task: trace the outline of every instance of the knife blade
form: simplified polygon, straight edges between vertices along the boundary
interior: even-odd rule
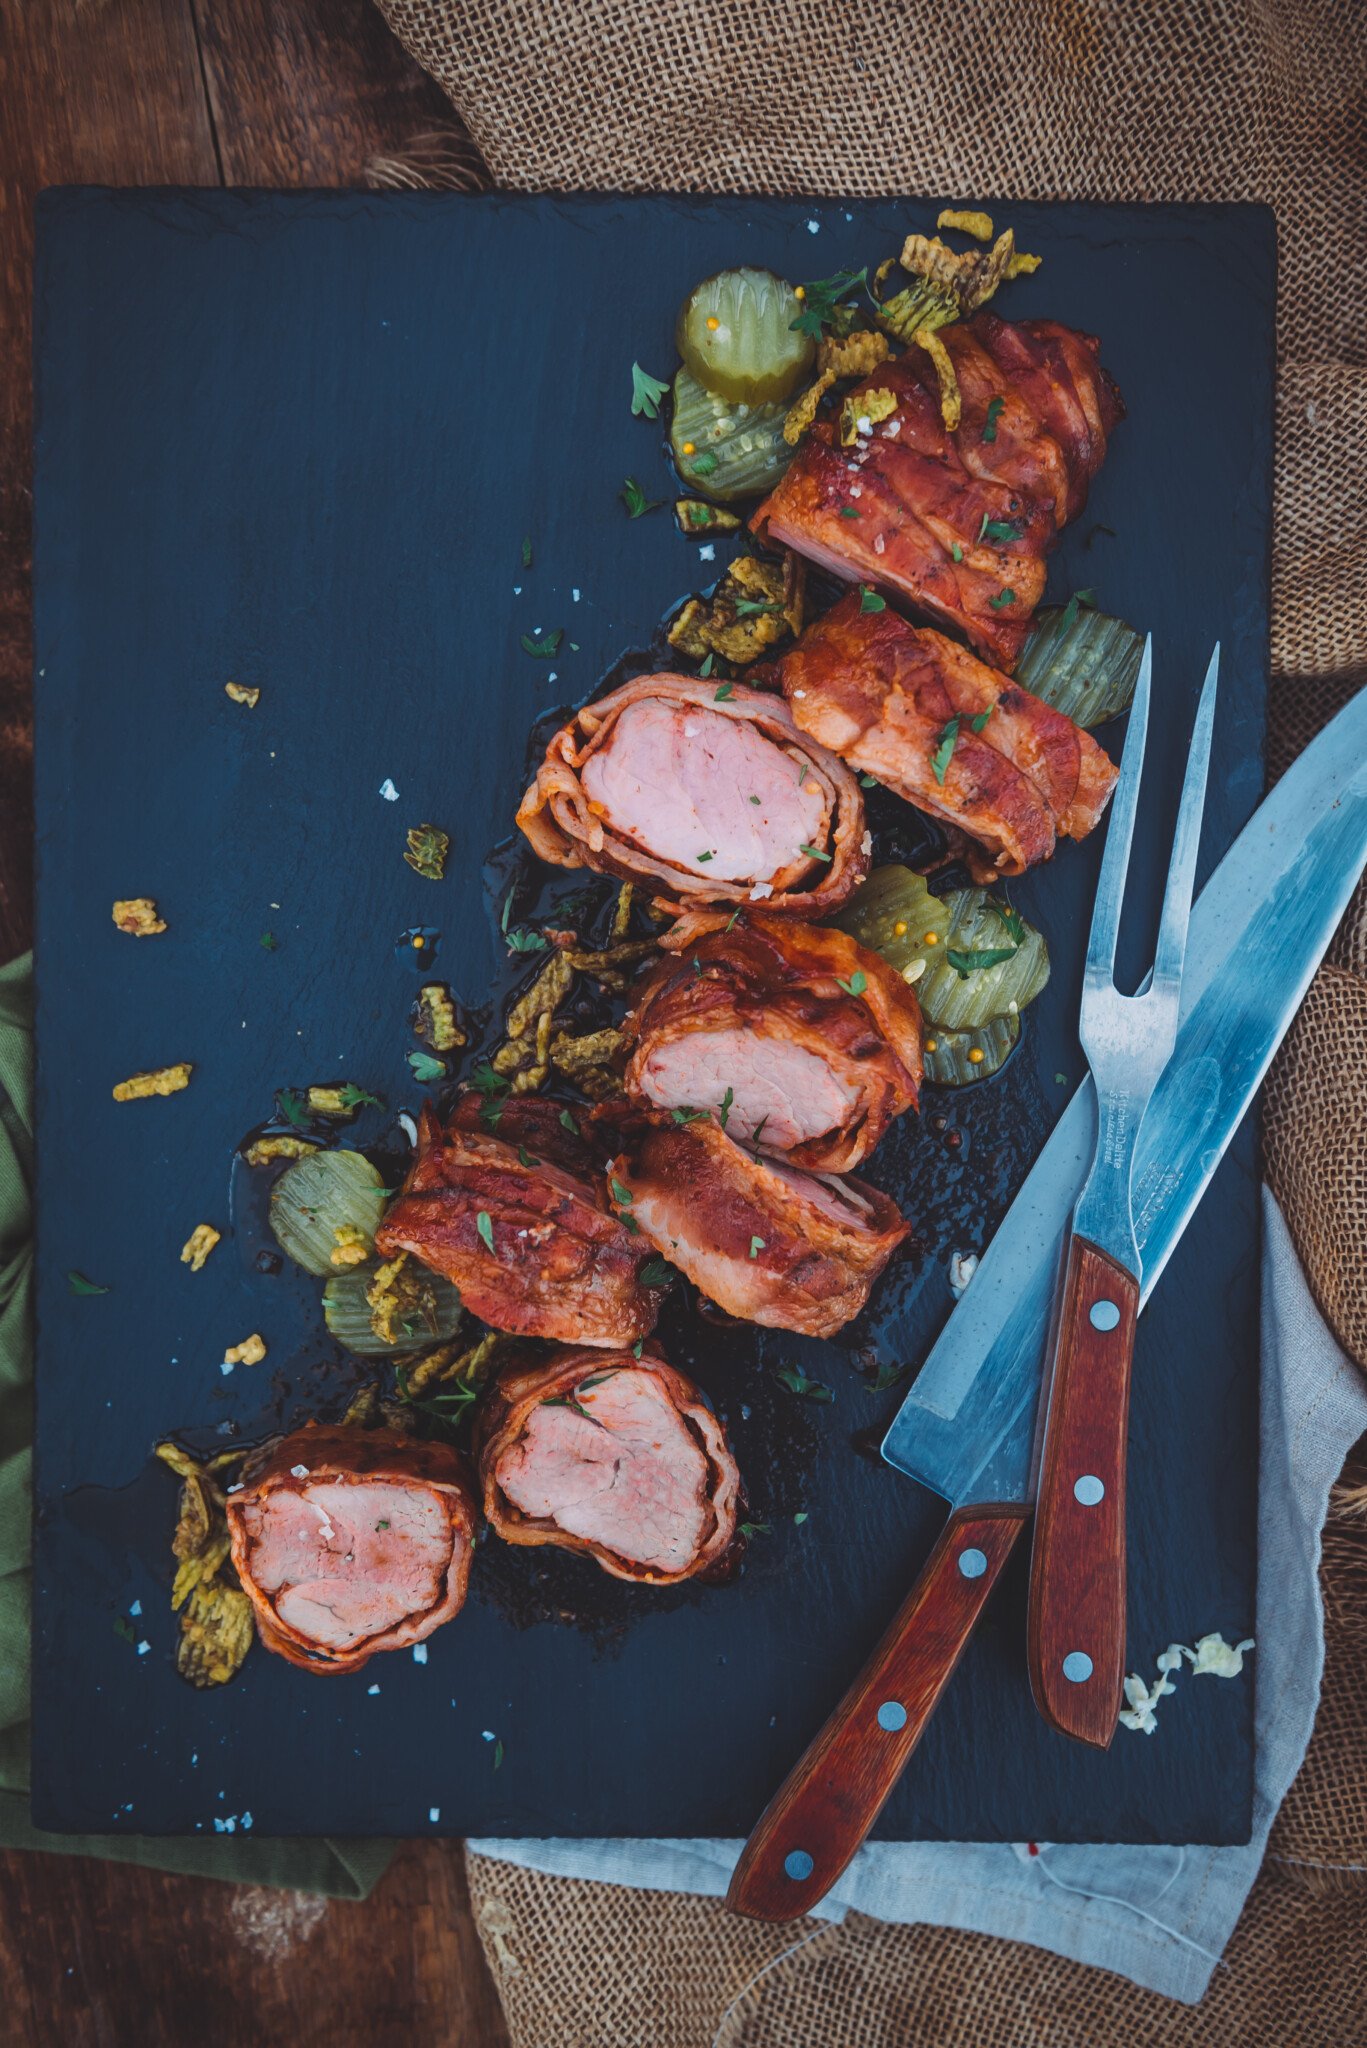
[[[1115,986],[1114,965],[1146,737],[1151,648],[1146,642],[1105,848],[1086,961],[1079,1031],[1097,1099],[1100,1130],[1096,1151],[1071,1221],[1037,1409],[1033,1528],[1027,1654],[1032,1691],[1042,1717],[1060,1733],[1105,1749],[1115,1734],[1126,1647],[1126,1489],[1129,1402],[1142,1265],[1133,1226],[1132,1173],[1139,1131],[1175,1044],[1220,665],[1218,643],[1207,668],[1188,754],[1152,972],[1143,991],[1126,996]]]
[[[763,1919],[794,1920],[820,1902],[868,1834],[949,1681],[993,1584],[1029,1516],[1035,1415],[1060,1243],[1096,1147],[1096,1099],[1089,1079],[1080,1086],[1042,1150],[883,1439],[884,1458],[949,1503],[953,1512],[922,1573],[858,1677],[778,1791],[746,1843],[726,1897],[729,1909]],[[1139,1306],[1149,1299],[1299,1006],[1367,861],[1367,694],[1355,696],[1288,770],[1227,853],[1193,907],[1176,1049],[1157,1088],[1137,1144],[1132,1187],[1134,1226],[1143,1266]]]

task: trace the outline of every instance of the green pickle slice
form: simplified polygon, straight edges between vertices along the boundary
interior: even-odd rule
[[[697,285],[680,311],[676,326],[676,345],[687,369],[707,390],[730,402],[750,406],[790,399],[815,359],[814,339],[792,327],[802,308],[793,287],[770,271],[746,267],[720,272]]]

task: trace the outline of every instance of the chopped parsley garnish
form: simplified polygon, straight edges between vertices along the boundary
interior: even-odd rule
[[[761,806],[761,798],[756,794],[751,794],[748,800],[753,806]]]
[[[957,563],[961,563],[964,559],[962,546],[956,541],[951,546],[952,559]]]
[[[1007,586],[1000,590],[998,594],[989,600],[990,606],[995,610],[999,610],[1016,601],[1016,594],[1013,588]]]
[[[867,266],[857,271],[838,272],[825,279],[807,282],[801,287],[802,305],[797,317],[790,323],[790,329],[820,339],[825,326],[846,333],[854,315],[845,302],[867,287]]]
[[[633,1356],[638,1360],[641,1358],[643,1350],[643,1340],[638,1339],[632,1348]]]
[[[792,1519],[795,1525],[800,1526],[805,1523],[808,1518],[808,1511],[799,1511],[794,1514]]]
[[[563,639],[564,630],[561,626],[547,632],[539,639],[532,635],[526,634],[521,635],[521,644],[525,652],[534,657],[549,659],[555,657]]]
[[[886,600],[866,585],[860,585],[860,607],[861,613],[877,613],[883,611],[886,607]]]
[[[833,859],[830,854],[822,851],[807,843],[801,843],[798,850],[808,857],[830,865]]]
[[[947,947],[945,957],[951,967],[955,969],[961,979],[967,979],[970,973],[998,965],[1013,958],[1018,950],[1018,945],[1004,948],[989,948],[964,952]]]
[[[709,652],[701,666],[699,673],[701,677],[708,678],[712,676],[715,659],[715,652]]]
[[[725,1130],[727,1126],[730,1111],[734,1102],[734,1089],[728,1084],[718,1110],[718,1117],[721,1128]]]
[[[700,864],[711,861],[714,857],[714,850],[704,850],[696,855],[696,859]]]
[[[510,951],[516,954],[529,954],[548,949],[549,942],[544,935],[526,927],[520,927],[505,931],[505,938]]]
[[[69,1289],[73,1295],[82,1296],[104,1295],[112,1291],[107,1287],[92,1282],[74,1269],[67,1274]]]
[[[351,1083],[345,1083],[338,1092],[338,1098],[343,1108],[349,1109],[369,1106],[383,1109],[387,1106],[381,1098]]]
[[[491,1221],[488,1211],[481,1210],[477,1214],[476,1220],[477,1232],[491,1254],[495,1251]]]
[[[129,1619],[122,1615],[115,1615],[112,1625],[115,1631],[122,1639],[131,1644],[135,1643],[137,1639],[135,1631]]]
[[[957,741],[961,722],[958,715],[950,718],[941,731],[938,744],[931,757],[932,770],[937,782],[943,786]]]
[[[877,1393],[885,1391],[899,1382],[910,1371],[910,1363],[891,1362],[880,1365],[875,1375],[869,1380],[867,1391]]]
[[[808,1377],[796,1368],[779,1367],[774,1370],[774,1375],[782,1385],[795,1395],[825,1403],[833,1402],[835,1398],[833,1390],[824,1383]]]
[[[1067,601],[1060,622],[1060,633],[1067,632],[1076,621],[1080,606],[1095,607],[1095,593],[1090,588],[1074,592]]]
[[[995,443],[997,436],[997,422],[1005,404],[1005,398],[999,395],[992,398],[989,402],[981,435],[982,443]]]
[[[570,1110],[566,1108],[561,1112],[559,1120],[561,1126],[576,1137],[580,1136],[580,1127]]]
[[[881,786],[876,778],[867,774],[861,774],[859,780],[862,787],[870,789],[877,788]]]
[[[643,488],[635,478],[629,476],[624,479],[624,483],[619,495],[630,518],[638,518],[654,509],[658,509],[664,501],[651,501],[646,498]]]
[[[747,1521],[740,1524],[740,1533],[748,1539],[758,1535],[769,1535],[773,1532],[769,1523]]]
[[[648,1287],[668,1286],[673,1277],[673,1270],[662,1258],[656,1257],[648,1262],[642,1269],[639,1276],[641,1284]]]
[[[380,1519],[375,1525],[376,1532],[386,1530],[390,1527],[390,1521],[387,1519]]]
[[[613,1197],[618,1203],[629,1207],[634,1201],[634,1193],[615,1177],[610,1177],[610,1187]]]
[[[260,937],[260,946],[266,950],[276,950],[278,941],[272,931],[264,931]]]
[[[730,681],[724,681],[714,693],[714,702],[726,702],[734,695],[734,683]]]
[[[277,1105],[282,1118],[294,1128],[300,1130],[308,1128],[311,1120],[308,1112],[306,1096],[303,1092],[295,1089],[283,1089],[277,1092]]]
[[[532,542],[530,537],[524,537],[521,544],[521,561],[523,569],[528,569],[532,566],[533,556]]]
[[[519,1162],[525,1167],[535,1167],[540,1165],[541,1161],[532,1155],[523,1144],[519,1144],[517,1148]]]
[[[839,516],[845,519],[852,520],[858,519],[860,516],[859,508],[852,506],[845,506],[840,508],[839,512]]]
[[[981,734],[986,727],[996,705],[989,705],[985,710],[973,716],[969,723],[974,734]]]
[[[493,1769],[496,1771],[501,1768],[505,1754],[504,1743],[500,1737],[495,1742],[493,1753]]]
[[[699,957],[695,955],[692,963],[696,977],[702,978],[703,970]]]
[[[862,996],[867,987],[867,978],[862,970],[856,969],[848,981],[836,976],[837,984],[849,994],[854,997]]]
[[[759,1251],[765,1248],[766,1241],[762,1236],[752,1235],[750,1241],[749,1256],[751,1260],[757,1259]]]
[[[1023,537],[1023,527],[1016,522],[995,520],[984,514],[978,537],[980,542],[984,537],[1006,543],[1018,541]]]
[[[781,612],[783,608],[779,602],[747,599],[738,599],[735,604],[735,611],[737,618],[768,614],[776,614]]]
[[[989,896],[987,900],[987,906],[1005,927],[1009,935],[1018,948],[1025,942],[1026,928],[1023,920],[1018,912],[1012,907]]]
[[[734,927],[739,920],[742,914],[741,910],[739,907],[732,915],[724,928],[724,933],[729,933]]]
[[[445,1077],[447,1070],[443,1061],[424,1051],[414,1051],[407,1054],[407,1062],[418,1082],[427,1083],[438,1081]]]
[[[681,1126],[706,1117],[708,1113],[704,1110],[690,1107],[684,1108],[675,1108],[671,1112],[674,1122]]]
[[[637,361],[631,365],[632,387],[631,411],[634,416],[643,416],[652,421],[658,419],[660,403],[668,391],[668,384],[651,376]]]
[[[770,1119],[770,1113],[766,1113],[757,1123],[752,1134],[752,1145],[756,1148],[754,1154],[757,1163],[761,1162],[758,1147],[764,1127]]]
[[[718,457],[714,451],[705,450],[689,460],[691,469],[695,475],[706,476],[711,475],[718,468]]]
[[[476,1089],[488,1100],[508,1093],[511,1083],[499,1074],[488,1060],[482,1060],[473,1067],[468,1078]]]

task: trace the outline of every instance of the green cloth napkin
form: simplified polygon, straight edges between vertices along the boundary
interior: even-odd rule
[[[32,1351],[33,1003],[31,955],[0,969],[0,1847],[90,1855],[197,1876],[317,1892],[354,1900],[366,1897],[387,1867],[397,1844],[387,1840],[188,1838],[48,1834],[34,1828],[29,1815],[30,1550],[33,1355]]]

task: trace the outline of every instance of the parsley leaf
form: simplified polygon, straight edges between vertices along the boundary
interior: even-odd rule
[[[750,1241],[749,1256],[751,1260],[757,1259],[759,1251],[765,1248],[766,1241],[762,1236],[752,1235]]]
[[[997,438],[997,422],[1006,402],[1003,396],[994,396],[989,402],[981,435],[982,443],[994,443]]]
[[[1009,586],[1000,590],[998,594],[988,601],[994,610],[999,610],[1016,601],[1016,592]]]
[[[839,516],[844,519],[851,520],[857,520],[860,516],[859,508],[852,506],[840,507]]]
[[[711,475],[718,468],[718,458],[715,452],[707,449],[692,458],[688,458],[690,468],[695,475],[704,476]]]
[[[1060,622],[1060,633],[1066,633],[1076,621],[1080,606],[1095,607],[1095,593],[1090,588],[1074,592],[1067,601]]]
[[[861,786],[867,789],[873,789],[881,786],[877,779],[870,775],[866,774],[861,774],[859,778]]]
[[[786,1367],[777,1367],[773,1374],[784,1387],[794,1394],[823,1403],[833,1402],[835,1398],[833,1390],[824,1383],[806,1376],[800,1370]]]
[[[950,718],[940,733],[938,745],[931,757],[932,770],[937,781],[942,787],[953,755],[960,728],[960,718],[955,716]]]
[[[880,1365],[877,1372],[867,1385],[867,1392],[876,1393],[885,1391],[899,1382],[910,1371],[910,1364],[893,1362]]]
[[[730,681],[724,681],[714,693],[714,702],[724,702],[730,700],[734,693],[734,683]]]
[[[521,544],[521,561],[523,569],[528,569],[532,566],[533,556],[532,542],[530,537],[524,537]]]
[[[837,984],[849,994],[854,997],[862,996],[867,987],[867,978],[862,970],[856,969],[848,981],[836,976]]]
[[[487,1059],[476,1063],[469,1076],[470,1081],[487,1101],[508,1093],[511,1083],[497,1072]]]
[[[407,1062],[418,1082],[429,1083],[437,1081],[445,1077],[447,1070],[443,1062],[424,1051],[414,1051],[407,1054]]]
[[[283,1089],[277,1092],[277,1104],[281,1117],[296,1130],[308,1129],[311,1121],[304,1092],[294,1089]]]
[[[506,942],[511,952],[519,955],[535,953],[548,949],[549,942],[543,934],[524,927],[519,927],[505,933]]]
[[[974,734],[981,734],[987,725],[996,705],[989,705],[985,710],[973,716],[969,723]]]
[[[945,956],[950,966],[954,968],[962,979],[967,979],[970,973],[995,966],[1013,958],[1019,949],[1015,945],[1004,948],[992,948],[963,952],[947,947]]]
[[[1015,521],[992,520],[985,512],[977,540],[981,541],[984,537],[1006,543],[1018,541],[1023,537],[1024,527]]]
[[[352,1083],[345,1083],[339,1092],[339,1100],[344,1108],[358,1108],[368,1106],[384,1109],[387,1105],[382,1099]]]
[[[845,302],[867,287],[867,266],[857,271],[838,272],[828,278],[805,283],[801,288],[802,306],[797,316],[790,324],[790,329],[820,339],[825,325],[844,333],[854,314]]]
[[[707,678],[712,675],[715,661],[715,652],[709,652],[701,666],[699,673],[701,677]]]
[[[668,384],[651,376],[637,361],[631,365],[632,387],[631,411],[634,416],[643,416],[650,420],[658,419],[660,403],[668,391]]]
[[[747,1521],[740,1524],[740,1533],[747,1538],[751,1538],[757,1535],[770,1535],[773,1531],[769,1523]]]
[[[671,1111],[673,1121],[681,1126],[706,1117],[708,1113],[704,1110],[690,1107],[686,1108],[676,1108]]]
[[[956,563],[960,563],[964,560],[963,549],[959,543],[956,540],[952,545],[951,550],[952,558]]]
[[[646,498],[643,488],[635,478],[629,476],[624,479],[623,487],[618,494],[625,506],[628,516],[633,519],[639,518],[650,511],[659,508],[663,501],[651,501]]]
[[[564,633],[563,626],[551,630],[538,639],[528,634],[521,634],[521,644],[525,652],[535,657],[550,659],[556,655],[563,639]]]
[[[783,608],[779,602],[742,599],[735,602],[735,611],[737,618],[768,614],[776,614],[781,612]]]
[[[261,947],[266,950],[276,950],[278,941],[272,931],[265,931],[261,934],[260,941]]]
[[[73,1269],[67,1275],[69,1288],[72,1294],[78,1296],[95,1296],[110,1293],[110,1288],[92,1282],[83,1276],[80,1272]]]
[[[519,1161],[523,1166],[529,1168],[539,1166],[541,1162],[531,1154],[524,1145],[519,1144],[517,1148]]]
[[[808,857],[830,865],[833,857],[828,853],[822,851],[805,842],[800,844],[799,851]]]
[[[561,1113],[559,1120],[562,1127],[577,1137],[581,1135],[579,1125],[570,1110],[566,1108]]]
[[[1026,936],[1026,927],[1019,913],[1012,907],[989,896],[987,900],[987,906],[1003,924],[1018,948],[1024,943]]]
[[[695,857],[698,863],[702,864],[711,861],[714,857],[714,850],[705,850],[698,853]]]
[[[733,912],[724,929],[724,933],[729,933],[741,918],[742,912],[740,908]]]
[[[495,1251],[491,1220],[488,1212],[480,1209],[476,1218],[477,1232],[491,1254]]]
[[[721,1129],[726,1130],[730,1112],[734,1101],[734,1089],[728,1084],[719,1107],[718,1116]]]
[[[630,1207],[634,1200],[634,1193],[615,1177],[610,1177],[610,1189],[615,1201],[624,1206]]]
[[[667,1286],[673,1278],[673,1270],[662,1258],[656,1257],[648,1262],[641,1270],[639,1277],[640,1284],[649,1287]]]
[[[886,600],[866,585],[860,585],[860,607],[861,613],[878,613],[886,609]]]

